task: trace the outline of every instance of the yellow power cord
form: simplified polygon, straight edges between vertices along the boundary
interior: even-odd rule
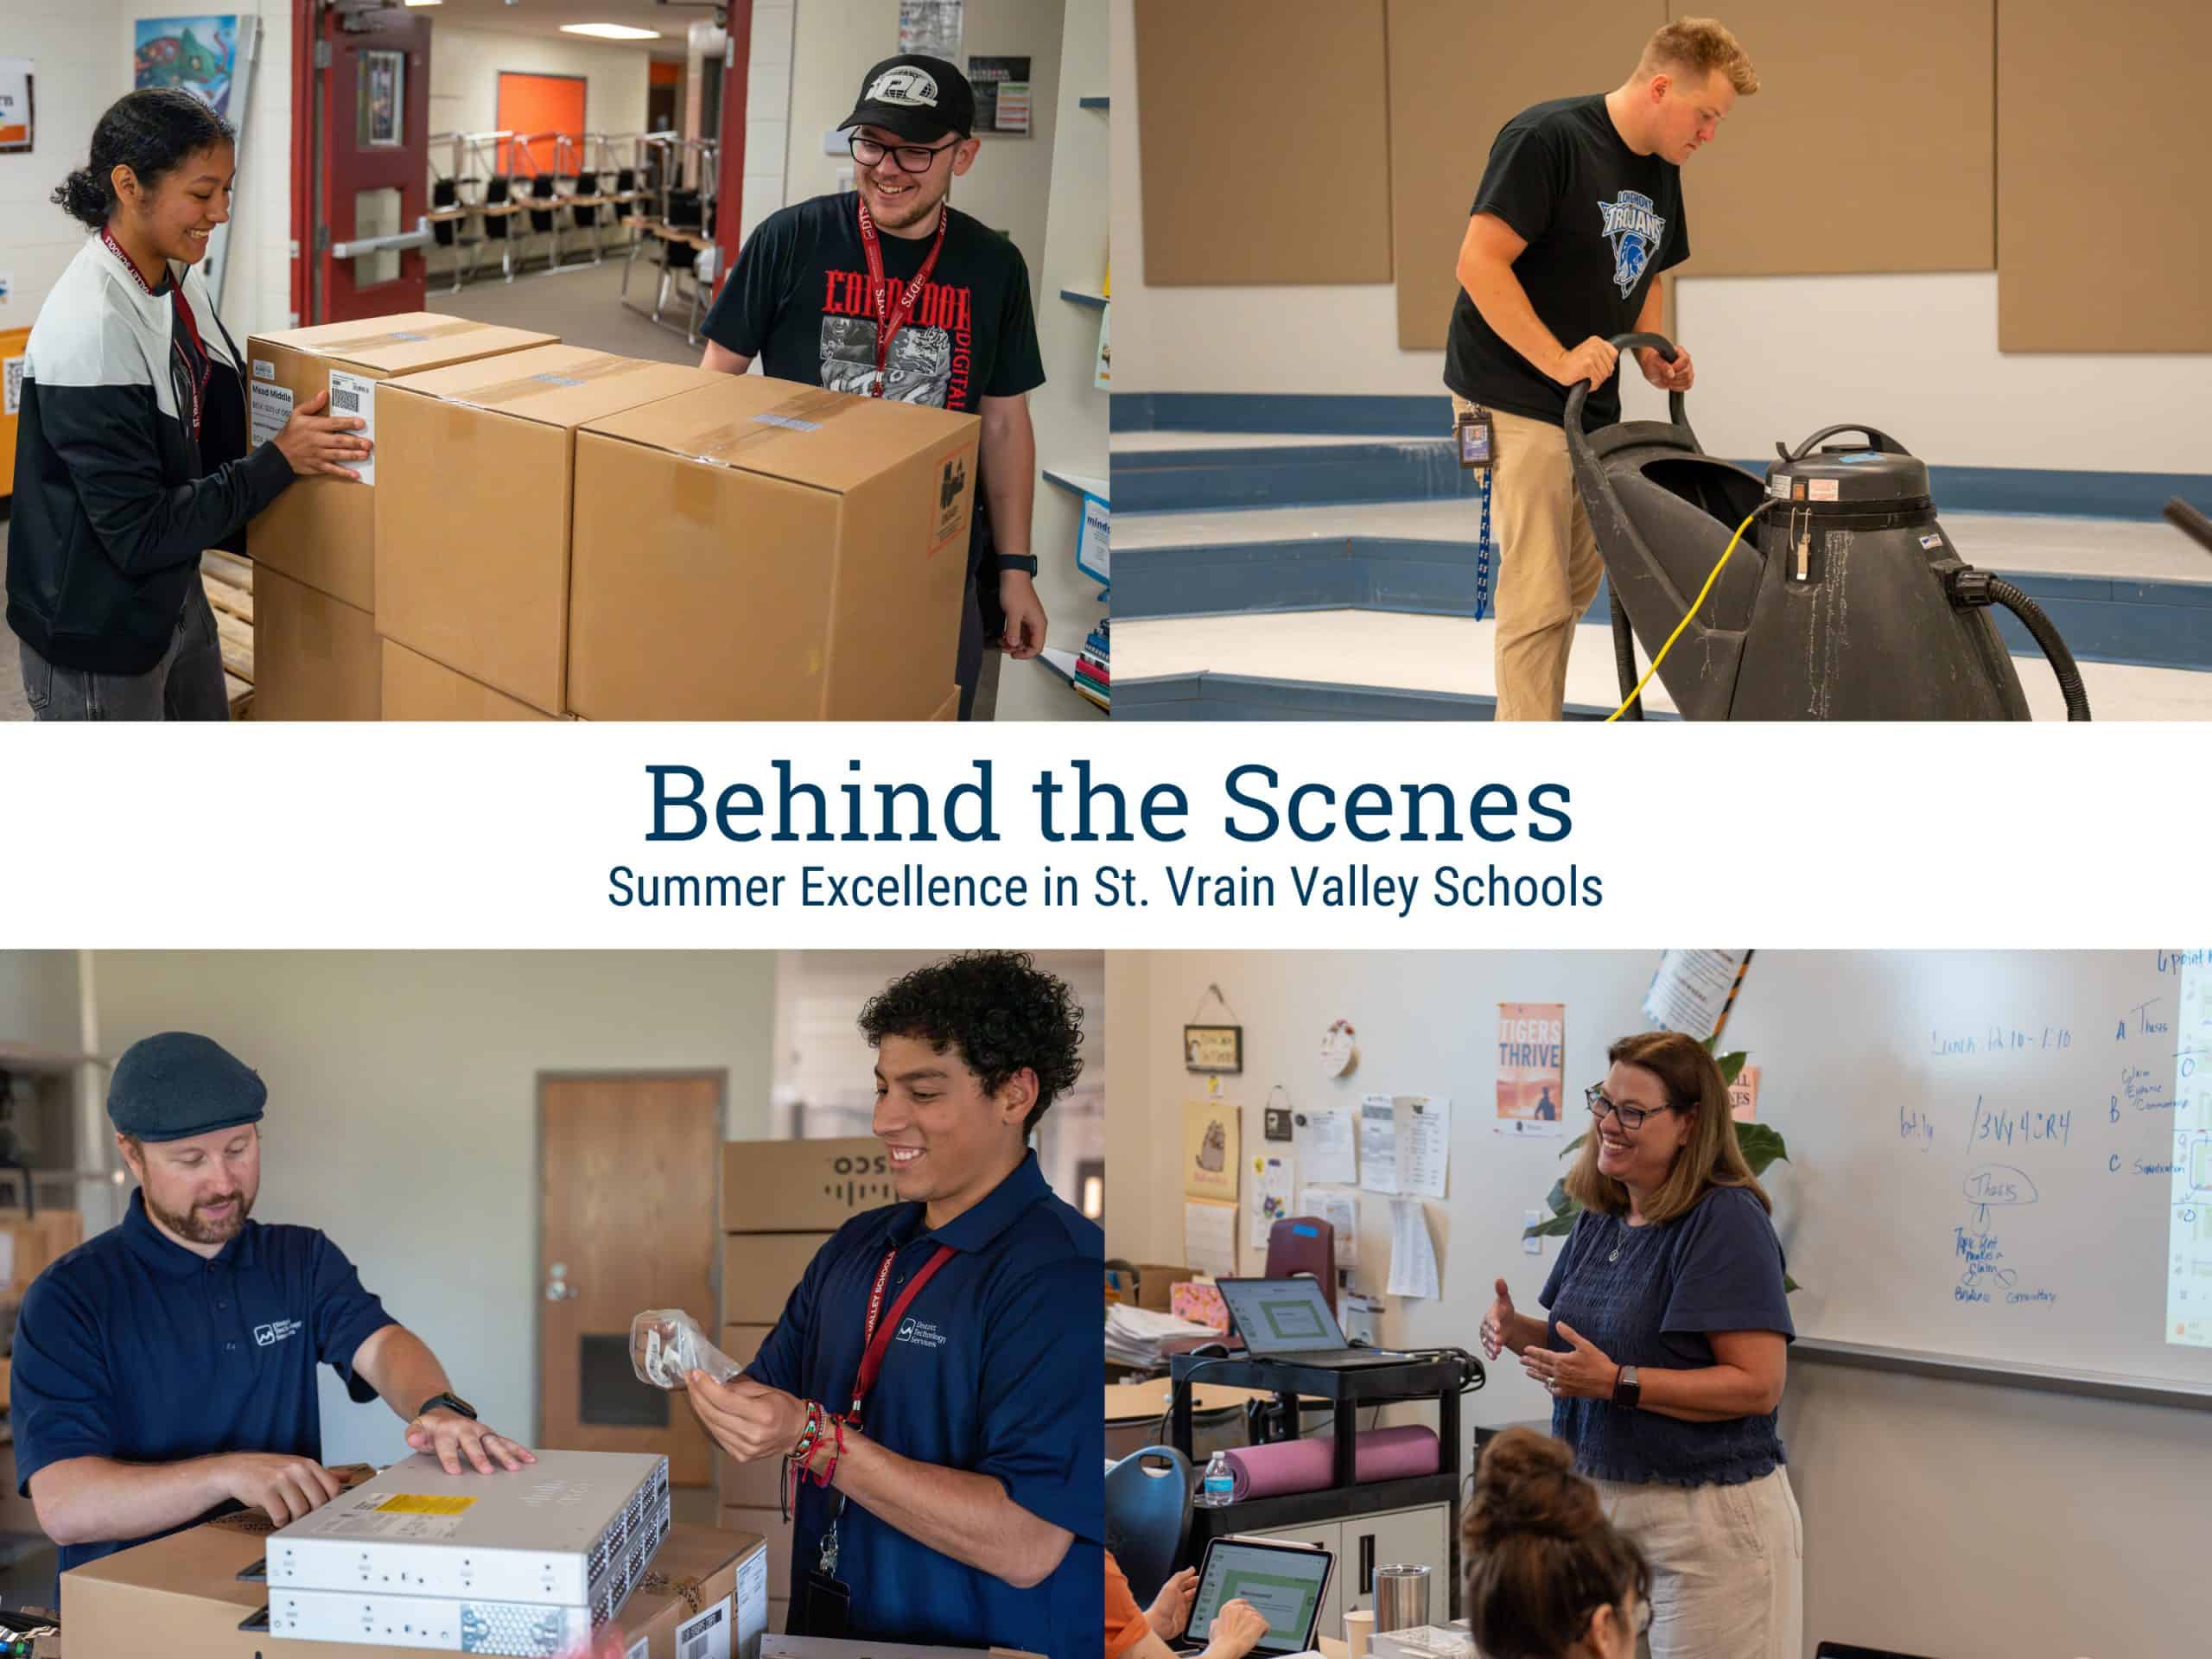
[[[1695,600],[1654,658],[1652,664],[1624,702],[1603,723],[1610,723],[1619,719],[1637,699],[1684,629],[1703,604],[1735,548],[1751,523],[1758,518],[1760,508],[1757,508],[1739,524],[1719,562],[1713,567]]]

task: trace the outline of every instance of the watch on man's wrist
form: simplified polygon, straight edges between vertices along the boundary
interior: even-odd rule
[[[1637,1409],[1640,1401],[1640,1374],[1637,1366],[1624,1365],[1619,1370],[1612,1396],[1612,1402],[1630,1409]]]
[[[450,1392],[442,1392],[429,1398],[418,1408],[417,1418],[427,1415],[430,1411],[442,1408],[474,1421],[477,1420],[478,1414],[472,1405]]]
[[[1012,573],[1025,574],[1033,578],[1038,573],[1039,563],[1035,555],[1020,555],[1001,553],[996,556],[998,574],[1001,575]]]

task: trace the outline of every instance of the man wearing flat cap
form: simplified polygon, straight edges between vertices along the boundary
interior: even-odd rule
[[[322,1465],[315,1366],[330,1363],[360,1404],[382,1397],[404,1422],[409,1446],[436,1455],[448,1471],[513,1470],[536,1460],[531,1452],[478,1423],[425,1344],[388,1315],[340,1249],[318,1230],[253,1222],[266,1087],[257,1074],[207,1037],[170,1032],[134,1043],[116,1065],[107,1105],[125,1161],[138,1183],[123,1222],[64,1255],[35,1280],[23,1299],[14,1347],[11,1407],[19,1482],[67,1570],[237,1505],[264,1511],[281,1527],[337,1497],[341,1483]]]
[[[1029,544],[1038,463],[1026,394],[1045,383],[1027,264],[1012,242],[947,202],[954,178],[968,174],[980,151],[973,88],[955,64],[936,57],[902,54],[872,67],[848,121],[856,191],[808,200],[770,215],[745,242],[707,319],[703,368],[743,374],[757,358],[769,377],[981,416],[979,480],[969,544],[969,593],[956,665],[963,720],[970,716],[984,644],[993,642],[1019,660],[1035,657],[1046,641],[1046,619],[1033,581],[1038,567]]]

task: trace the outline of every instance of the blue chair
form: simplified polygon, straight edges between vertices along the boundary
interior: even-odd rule
[[[1134,1452],[1110,1465],[1105,1475],[1105,1545],[1122,1569],[1140,1606],[1149,1605],[1185,1557],[1191,1529],[1193,1482],[1190,1463],[1172,1446],[1153,1446]]]

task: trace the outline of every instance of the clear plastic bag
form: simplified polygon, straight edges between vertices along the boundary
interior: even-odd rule
[[[632,1321],[630,1348],[634,1371],[640,1381],[671,1392],[682,1390],[691,1370],[701,1370],[719,1382],[728,1383],[741,1373],[741,1368],[712,1344],[695,1320],[682,1309],[655,1309],[639,1313]]]

